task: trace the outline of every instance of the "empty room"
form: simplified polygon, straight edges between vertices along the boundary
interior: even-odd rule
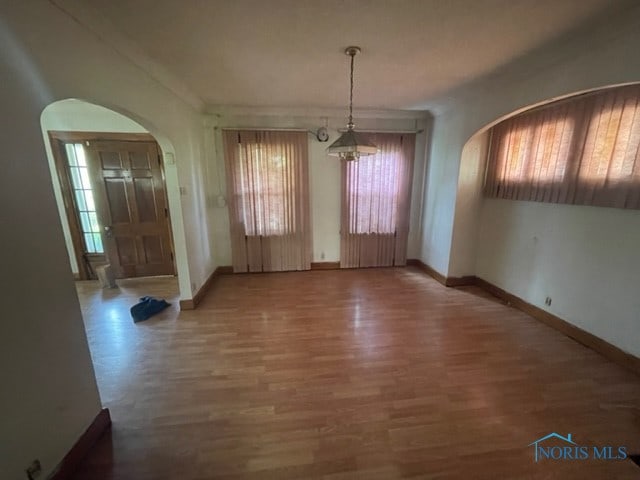
[[[634,0],[29,0],[0,2],[0,111],[2,115],[2,317],[0,321],[0,479],[12,480],[401,479],[640,479],[640,144],[640,4]]]

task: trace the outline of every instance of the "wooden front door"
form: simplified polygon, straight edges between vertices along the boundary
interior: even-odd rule
[[[103,231],[105,253],[118,278],[175,274],[166,198],[160,154],[156,142],[95,140],[84,143],[95,196],[96,209]]]

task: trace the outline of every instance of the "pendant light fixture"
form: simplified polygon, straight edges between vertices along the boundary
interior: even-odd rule
[[[356,160],[360,157],[378,153],[378,148],[374,145],[361,133],[354,131],[353,114],[353,85],[354,59],[355,55],[361,51],[359,47],[351,46],[344,51],[346,55],[350,56],[350,90],[349,113],[347,129],[340,137],[327,148],[327,154],[349,161]]]

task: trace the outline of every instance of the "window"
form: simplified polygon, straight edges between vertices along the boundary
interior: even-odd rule
[[[311,250],[308,181],[308,140],[306,132],[226,130],[223,135],[227,174],[233,266],[235,272],[258,271],[304,270],[310,268]]]
[[[357,161],[343,162],[342,167],[343,184],[341,234],[341,268],[401,265],[406,264],[406,248],[408,236],[412,172],[415,143],[415,134],[370,133],[371,141],[378,146],[379,152],[374,155],[362,157]]]
[[[86,253],[103,254],[104,250],[100,233],[100,226],[97,217],[96,209],[87,166],[84,149],[82,143],[66,143],[65,146],[68,166],[76,211],[78,216],[81,233]]]
[[[629,208],[640,208],[640,84],[609,89],[564,100],[509,118],[491,129],[491,144],[485,182],[485,195],[498,198]]]
[[[399,206],[403,192],[401,187],[404,178],[407,174],[400,136],[397,142],[386,142],[382,145],[379,154],[363,157],[359,160],[346,163],[348,183],[347,187],[349,195],[348,226],[350,233],[365,234],[395,234],[398,227]]]
[[[281,235],[288,233],[295,224],[295,209],[289,211],[286,199],[288,188],[295,189],[295,183],[287,184],[287,172],[290,167],[289,163],[291,160],[277,151],[271,151],[263,145],[243,145],[239,143],[237,158],[240,186],[236,194],[237,201],[242,205],[243,221],[247,234],[256,236]]]

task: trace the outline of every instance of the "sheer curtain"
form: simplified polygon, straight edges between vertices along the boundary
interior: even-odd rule
[[[492,197],[519,200],[640,209],[640,84],[608,89],[557,102],[510,118],[493,127],[485,184],[485,194]]]
[[[415,134],[370,133],[370,138],[379,149],[378,154],[359,158],[359,161],[342,162],[341,251],[340,267],[346,268],[405,265],[409,226],[409,218],[415,139]]]
[[[298,270],[310,270],[311,252],[311,241],[308,180],[308,141],[306,132],[225,130],[223,134],[227,177],[233,267],[235,272],[248,272]]]

